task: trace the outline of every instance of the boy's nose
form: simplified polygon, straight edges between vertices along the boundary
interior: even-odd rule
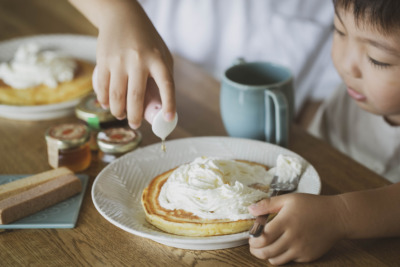
[[[349,76],[356,78],[361,78],[362,74],[360,66],[361,59],[359,54],[356,51],[358,50],[348,49],[348,52],[344,54],[343,67],[344,73]]]

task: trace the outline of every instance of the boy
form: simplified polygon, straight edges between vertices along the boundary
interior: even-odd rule
[[[334,0],[335,12],[334,26],[335,30],[332,49],[332,59],[344,84],[318,115],[314,128],[318,132],[335,146],[362,162],[366,158],[372,162],[382,161],[375,169],[396,184],[373,190],[362,191],[332,196],[318,196],[303,194],[290,194],[264,200],[249,208],[252,215],[280,212],[265,228],[263,235],[249,240],[251,253],[259,258],[267,259],[273,264],[279,265],[291,261],[303,262],[315,260],[329,250],[339,239],[352,239],[400,236],[400,174],[399,169],[400,151],[400,2],[396,0]]]

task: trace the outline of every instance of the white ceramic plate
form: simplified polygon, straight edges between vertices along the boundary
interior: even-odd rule
[[[162,152],[160,143],[137,149],[113,162],[101,171],[95,180],[92,189],[92,198],[95,206],[101,215],[113,224],[130,233],[147,238],[166,245],[179,248],[197,250],[210,250],[227,248],[239,246],[247,243],[248,237],[248,232],[229,235],[210,237],[188,237],[169,234],[159,230],[145,221],[145,214],[141,205],[141,195],[143,190],[154,177],[181,164],[189,162],[199,156],[211,156],[247,160],[262,163],[269,166],[275,166],[277,155],[282,154],[296,156],[302,160],[304,169],[298,188],[298,192],[320,194],[321,183],[318,175],[314,168],[297,154],[281,147],[264,142],[246,139],[227,137],[199,137],[195,138],[188,138],[166,141],[166,153]]]
[[[33,42],[37,43],[42,48],[56,50],[73,57],[95,63],[96,38],[91,36],[63,34],[59,34],[57,35],[40,35],[14,39],[6,41],[0,43],[0,62],[9,61],[14,56],[15,52],[20,45],[24,43]],[[11,119],[20,120],[44,120],[57,118],[73,114],[75,106],[79,102],[79,98],[75,100],[48,105],[28,106],[0,105],[0,116]]]

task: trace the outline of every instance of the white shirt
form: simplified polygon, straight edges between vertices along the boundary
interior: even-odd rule
[[[339,150],[392,182],[400,182],[400,126],[391,126],[383,117],[368,112],[358,107],[356,103],[347,93],[345,86],[341,86],[334,93],[331,98],[325,101],[317,113],[309,129],[310,133],[325,140]]]
[[[321,99],[329,95],[339,84],[340,80],[331,62],[330,51],[333,20],[334,14],[332,0],[140,0],[143,7],[171,51],[202,66],[219,80],[225,71],[237,57],[243,57],[248,61],[270,61],[282,64],[290,68],[294,74],[296,95],[295,105],[298,112],[307,98]]]

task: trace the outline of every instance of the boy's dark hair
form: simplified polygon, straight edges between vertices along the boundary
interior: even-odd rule
[[[386,33],[392,32],[394,30],[400,29],[400,0],[332,0],[336,11],[336,13],[338,9],[342,9],[346,11],[352,11],[355,18],[356,23],[359,24],[359,23],[373,26],[373,27]]]

